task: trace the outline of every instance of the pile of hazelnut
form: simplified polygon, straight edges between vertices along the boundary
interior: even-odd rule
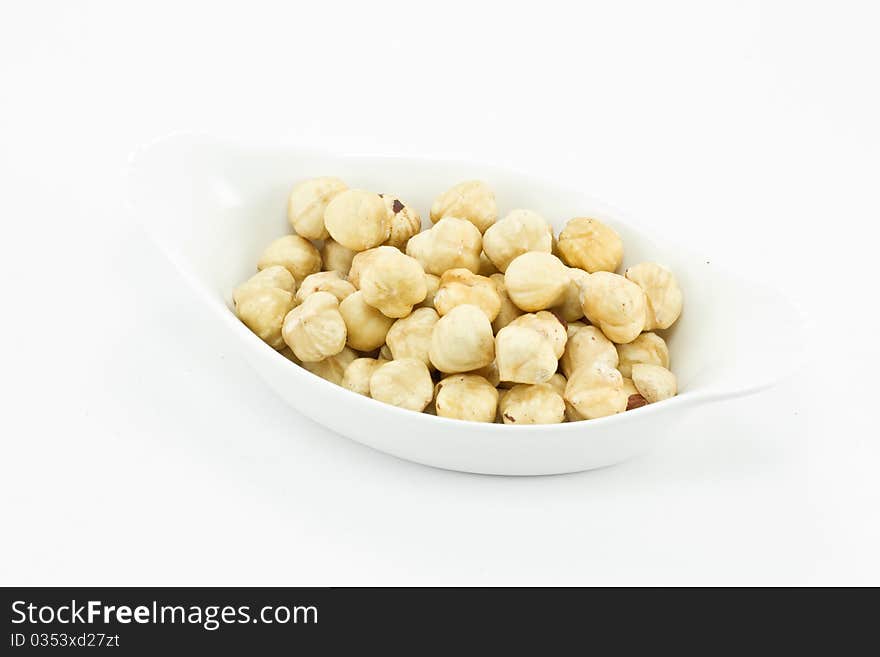
[[[263,341],[312,373],[350,390],[399,407],[463,421],[541,424],[586,420],[611,415],[672,397],[678,391],[665,340],[653,331],[670,327],[680,316],[683,296],[673,275],[661,265],[645,262],[615,274],[623,259],[623,242],[613,229],[592,217],[571,218],[556,240],[550,223],[532,210],[516,209],[499,220],[494,192],[483,181],[464,181],[438,196],[430,209],[431,228],[422,232],[419,212],[395,196],[351,189],[339,178],[321,177],[296,184],[289,197],[288,217],[295,233],[278,238],[267,247],[257,262],[258,273],[233,291],[234,312]]]

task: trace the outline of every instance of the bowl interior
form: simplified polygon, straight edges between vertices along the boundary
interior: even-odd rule
[[[686,394],[714,378],[717,368],[727,366],[715,347],[727,318],[715,299],[724,283],[718,277],[706,277],[706,263],[679,248],[660,245],[622,218],[621,213],[589,196],[586,180],[582,189],[563,189],[552,183],[510,171],[471,163],[387,157],[336,156],[276,148],[244,147],[205,138],[191,137],[167,140],[137,153],[130,178],[130,198],[147,221],[148,229],[180,267],[190,272],[195,283],[209,292],[213,301],[230,309],[232,288],[253,274],[259,254],[270,241],[291,231],[286,218],[286,202],[292,184],[304,178],[327,175],[342,177],[351,187],[393,193],[420,210],[426,227],[432,198],[459,181],[475,178],[487,181],[496,192],[500,215],[516,208],[529,208],[545,216],[558,232],[569,218],[588,215],[609,223],[620,233],[626,247],[623,268],[649,259],[667,266],[675,273],[685,293],[685,310],[673,329],[660,332],[668,341],[673,368],[679,380],[680,394]]]

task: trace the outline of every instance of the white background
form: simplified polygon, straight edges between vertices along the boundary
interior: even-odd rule
[[[880,584],[877,291],[880,149],[877,17],[870,2],[481,3],[465,2],[255,3],[4,3],[0,12],[0,358],[2,414],[0,584],[278,584]],[[121,174],[132,148],[174,129],[364,153],[394,153],[473,158],[559,178],[625,209],[653,232],[703,251],[721,266],[757,272],[800,304],[811,318],[808,363],[796,378],[766,394],[704,408],[688,417],[678,436],[633,463],[587,474],[521,479],[463,475],[401,462],[331,434],[288,409],[217,336],[174,271],[123,211]]]

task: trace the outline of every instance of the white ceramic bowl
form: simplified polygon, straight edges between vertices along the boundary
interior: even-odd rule
[[[621,214],[581,192],[507,170],[473,163],[387,157],[335,156],[288,148],[241,145],[197,135],[173,135],[135,151],[128,172],[129,206],[192,287],[195,301],[224,326],[244,356],[271,387],[296,410],[347,437],[392,455],[431,466],[476,473],[531,475],[574,472],[618,463],[654,447],[690,408],[716,400],[747,394],[766,388],[793,370],[800,356],[802,318],[789,302],[764,286],[746,283],[721,271],[704,258],[688,254],[680,245],[664,246],[621,218]],[[623,236],[626,266],[648,259],[667,265],[676,275],[685,295],[684,311],[676,325],[665,333],[680,391],[678,397],[618,415],[585,422],[537,426],[511,426],[463,422],[407,411],[349,392],[314,375],[282,357],[251,333],[230,311],[232,287],[252,275],[259,252],[274,238],[289,232],[285,204],[293,181],[321,175],[341,176],[350,186],[398,194],[426,215],[432,199],[454,183],[471,178],[484,179],[495,189],[501,214],[516,207],[532,208],[553,222],[557,232],[570,217],[590,215],[609,223]]]

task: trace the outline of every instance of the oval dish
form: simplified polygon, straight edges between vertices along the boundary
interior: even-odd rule
[[[618,463],[651,449],[670,433],[688,409],[708,402],[760,391],[792,372],[801,355],[802,315],[775,291],[730,275],[677,245],[665,246],[649,237],[648,226],[622,220],[622,214],[582,192],[493,166],[428,159],[320,154],[291,148],[238,144],[205,136],[183,134],[157,140],[133,153],[128,172],[128,200],[131,210],[192,287],[195,299],[222,324],[237,348],[275,392],[299,412],[349,438],[401,458],[436,467],[478,473],[513,475],[538,475],[581,471]],[[675,273],[685,296],[684,312],[675,326],[661,333],[668,341],[672,365],[679,382],[679,395],[669,400],[598,420],[553,425],[519,426],[463,422],[400,409],[351,392],[330,383],[288,361],[251,333],[231,312],[231,289],[254,273],[257,256],[269,241],[290,231],[285,212],[288,194],[294,181],[322,175],[338,176],[354,187],[396,194],[421,210],[425,222],[432,199],[453,184],[471,178],[486,180],[497,194],[500,216],[517,207],[532,208],[552,222],[557,233],[568,218],[589,215],[606,222],[619,232],[625,244],[624,267],[649,259],[666,265]]]

